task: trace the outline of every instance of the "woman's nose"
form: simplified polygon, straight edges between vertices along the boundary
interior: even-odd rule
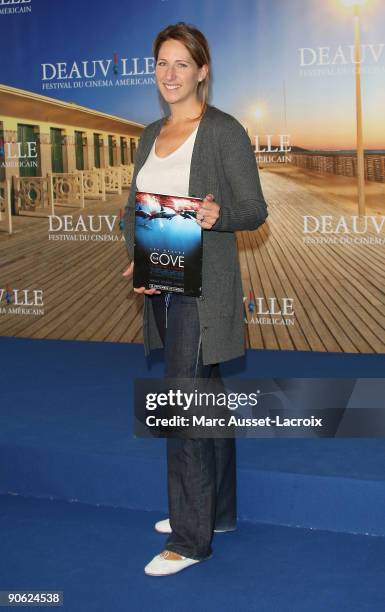
[[[174,80],[176,72],[174,67],[173,66],[169,66],[167,69],[166,74],[166,78],[171,81]]]

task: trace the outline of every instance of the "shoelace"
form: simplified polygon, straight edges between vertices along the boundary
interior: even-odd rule
[[[165,559],[169,558],[170,552],[171,551],[165,550],[163,551],[158,555]],[[185,557],[181,556],[181,560],[185,559]]]
[[[159,556],[163,557],[163,558],[167,559],[169,555],[169,551],[168,550],[164,550],[166,551],[161,552]]]

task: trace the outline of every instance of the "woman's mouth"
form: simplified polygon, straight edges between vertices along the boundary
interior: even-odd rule
[[[180,87],[180,85],[173,85],[164,83],[164,85],[168,90],[172,90],[176,89]]]

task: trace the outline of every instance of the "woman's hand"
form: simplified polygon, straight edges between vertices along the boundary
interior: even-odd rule
[[[213,194],[208,194],[204,199],[201,206],[198,211],[196,219],[198,224],[204,229],[211,229],[218,219],[220,212],[220,206],[215,202]]]
[[[134,287],[133,289],[135,293],[150,295],[157,294],[162,293],[158,290],[154,289],[145,289],[145,287],[136,288]],[[130,278],[133,274],[134,266],[134,262],[132,261],[127,268],[122,274],[124,278]]]

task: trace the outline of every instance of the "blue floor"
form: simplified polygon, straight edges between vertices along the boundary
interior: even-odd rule
[[[154,359],[147,370],[141,345],[30,340],[18,338],[0,338],[1,362],[0,383],[0,589],[64,590],[64,610],[71,612],[165,611],[214,610],[285,612],[318,611],[381,612],[385,609],[385,439],[280,439],[238,440],[238,501],[239,529],[233,533],[215,535],[213,558],[170,578],[146,578],[142,567],[160,550],[165,539],[153,530],[153,523],[166,515],[166,492],[164,440],[135,439],[132,435],[130,402],[133,378],[161,375],[160,360]],[[293,354],[251,351],[244,362],[224,373],[239,377],[320,376],[379,377],[384,375],[385,356]]]
[[[278,612],[380,612],[384,611],[385,553],[385,539],[240,522],[236,532],[215,535],[213,545],[214,557],[175,576],[159,578],[147,577],[142,568],[162,547],[165,537],[153,531],[153,523],[160,518],[158,513],[98,507],[74,503],[20,498],[16,496],[0,496],[0,528],[2,547],[0,558],[1,589],[60,590],[64,592],[64,609],[70,612],[119,612],[136,611],[180,612],[198,610]]]

